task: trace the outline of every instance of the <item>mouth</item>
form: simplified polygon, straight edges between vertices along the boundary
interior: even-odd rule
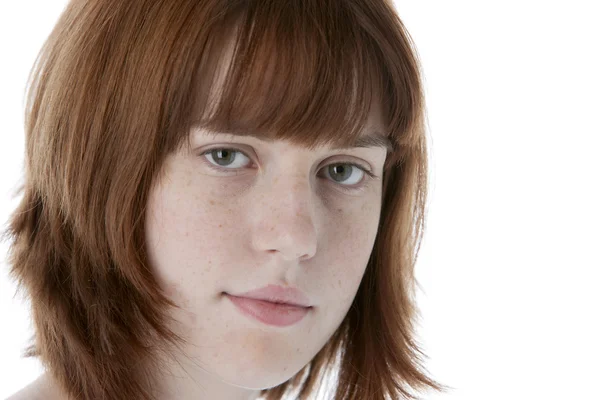
[[[236,307],[242,314],[260,322],[271,326],[284,327],[293,325],[301,321],[311,310],[312,306],[308,307],[293,305],[285,303],[279,303],[257,299],[235,296],[225,293],[225,295]]]

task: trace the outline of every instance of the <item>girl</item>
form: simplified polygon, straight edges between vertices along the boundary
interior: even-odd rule
[[[416,50],[392,6],[384,0],[135,0],[71,0],[40,53],[31,77],[26,114],[26,169],[21,203],[12,215],[4,237],[10,240],[10,275],[30,299],[35,335],[24,356],[39,358],[47,372],[13,398],[98,399],[282,399],[292,395],[302,399],[383,399],[416,398],[413,390],[445,388],[426,375],[413,329],[416,319],[414,267],[424,226],[427,182],[427,157],[423,92]]]

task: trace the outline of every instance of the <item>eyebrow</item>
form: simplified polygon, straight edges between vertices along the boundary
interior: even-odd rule
[[[334,150],[340,150],[356,148],[362,148],[377,147],[386,149],[386,152],[389,153],[393,151],[393,146],[389,137],[379,132],[373,132],[359,137],[348,146],[339,146],[331,148]],[[227,133],[212,133],[215,135],[222,134],[234,137],[241,137],[250,136],[261,141],[271,142],[275,141],[272,139],[253,132],[248,132],[243,134]]]

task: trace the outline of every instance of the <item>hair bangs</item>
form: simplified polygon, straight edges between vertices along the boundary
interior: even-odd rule
[[[381,50],[356,17],[356,12],[350,12],[348,3],[332,1],[327,8],[320,1],[269,2],[269,7],[249,1],[244,10],[230,16],[218,27],[227,27],[215,34],[198,72],[191,125],[195,128],[217,133],[255,136],[269,140],[283,140],[312,150],[320,146],[348,147],[354,144],[364,131],[373,101],[381,104],[383,127],[372,127],[395,144],[395,136],[406,130],[407,126],[394,126],[394,121],[413,121],[416,109],[411,107],[410,92],[400,89],[402,81],[394,80]],[[395,95],[391,96],[383,90],[387,87]]]

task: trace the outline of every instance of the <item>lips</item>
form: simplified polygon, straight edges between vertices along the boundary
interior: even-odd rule
[[[312,309],[312,307],[295,306],[287,304],[279,304],[267,301],[234,296],[226,294],[226,296],[235,306],[240,312],[246,316],[265,324],[277,327],[285,327],[293,325],[301,321]]]

